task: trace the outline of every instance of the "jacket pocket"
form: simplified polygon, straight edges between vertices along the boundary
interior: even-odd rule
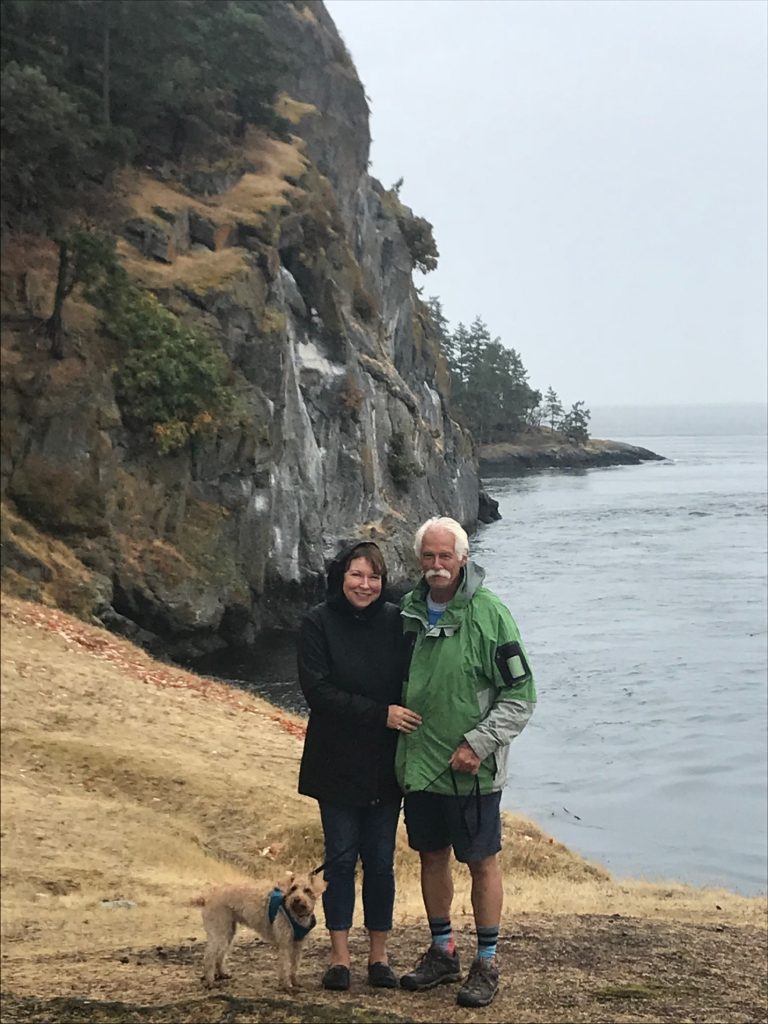
[[[476,691],[476,697],[479,715],[480,720],[484,719],[489,712],[495,698],[495,690],[491,687],[487,687]]]

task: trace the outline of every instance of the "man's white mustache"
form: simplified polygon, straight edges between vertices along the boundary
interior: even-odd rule
[[[439,569],[435,570],[429,570],[424,574],[426,579],[428,580],[435,577],[441,578],[445,578],[450,579],[451,575],[449,571],[445,569]]]

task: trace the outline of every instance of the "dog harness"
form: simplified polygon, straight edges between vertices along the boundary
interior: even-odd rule
[[[272,891],[269,898],[268,915],[270,924],[273,924],[280,910],[284,913],[292,927],[294,941],[298,942],[305,938],[308,933],[314,928],[317,922],[314,913],[308,926],[301,925],[296,919],[292,917],[285,905],[285,894],[281,889],[276,887]]]

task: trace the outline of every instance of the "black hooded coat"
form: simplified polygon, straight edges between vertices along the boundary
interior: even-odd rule
[[[394,772],[394,758],[398,733],[386,726],[389,705],[401,703],[405,651],[399,608],[383,599],[387,578],[383,578],[382,595],[366,609],[356,610],[347,600],[342,589],[345,565],[354,546],[347,547],[330,565],[327,576],[328,600],[310,610],[303,618],[298,637],[298,678],[310,712],[299,777],[299,793],[318,799],[357,807],[401,798]]]

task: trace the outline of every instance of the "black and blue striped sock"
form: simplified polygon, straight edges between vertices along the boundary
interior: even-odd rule
[[[499,934],[499,926],[477,926],[476,930],[478,947],[477,958],[490,960],[495,958],[496,954],[496,950]]]
[[[444,950],[450,954],[453,954],[455,950],[455,943],[450,918],[429,918],[428,921],[432,938],[432,944]]]

